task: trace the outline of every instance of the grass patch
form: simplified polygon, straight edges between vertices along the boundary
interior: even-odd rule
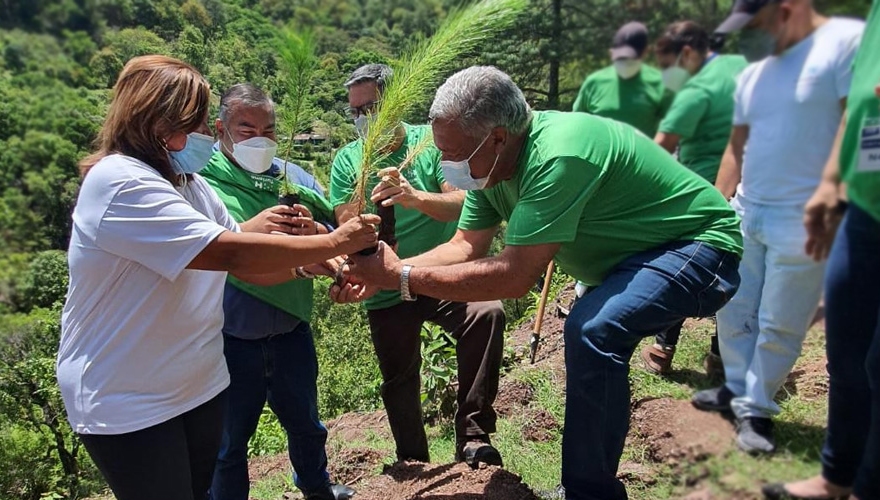
[[[623,470],[635,466],[634,478],[626,479],[629,495],[632,500],[643,500],[681,497],[698,488],[707,489],[720,498],[759,498],[760,486],[765,483],[811,476],[820,470],[819,454],[823,440],[828,401],[824,395],[801,390],[797,384],[789,383],[778,398],[782,412],[776,419],[776,435],[779,451],[771,457],[755,458],[734,450],[701,461],[674,464],[653,462],[647,444],[632,431],[622,458]],[[524,437],[524,427],[536,411],[544,410],[555,418],[561,426],[564,421],[564,381],[557,379],[552,372],[519,365],[506,376],[527,383],[535,390],[528,406],[499,420],[493,441],[504,457],[506,469],[522,476],[525,483],[537,491],[554,489],[560,483],[561,432],[554,432],[547,441],[530,441]],[[710,322],[688,323],[675,358],[675,373],[666,379],[643,371],[635,355],[630,376],[633,402],[642,398],[672,398],[687,401],[695,391],[714,385],[706,378],[702,364],[713,328]],[[454,431],[450,421],[427,428],[433,462],[451,462],[454,452]],[[822,366],[824,355],[824,331],[815,327],[809,334],[799,366]],[[349,447],[370,447],[387,453],[386,464],[393,461],[394,443],[378,434],[356,443],[334,443],[330,446]],[[280,498],[279,492],[289,479],[271,477],[257,483],[251,494],[257,499]]]

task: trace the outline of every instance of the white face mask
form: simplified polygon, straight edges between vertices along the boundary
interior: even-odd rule
[[[359,137],[361,138],[365,138],[368,132],[370,124],[373,120],[371,117],[365,114],[362,114],[353,120]]]
[[[480,190],[485,188],[500,156],[496,154],[496,159],[488,174],[484,178],[476,179],[472,176],[469,161],[484,144],[491,134],[491,131],[481,142],[474,151],[467,159],[459,161],[441,160],[440,165],[446,181],[452,186],[462,190]]]
[[[621,59],[613,62],[613,65],[619,77],[623,79],[629,79],[638,74],[641,68],[641,61],[637,59]]]
[[[277,143],[269,138],[263,137],[254,137],[237,143],[233,143],[232,155],[239,166],[248,171],[254,173],[261,174],[269,170],[275,157],[277,150]]]
[[[674,65],[662,70],[662,80],[665,87],[673,92],[677,92],[681,90],[691,76],[687,70],[679,65],[681,59],[681,55],[679,55]]]

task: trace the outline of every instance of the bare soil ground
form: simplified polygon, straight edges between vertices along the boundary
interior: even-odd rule
[[[687,401],[663,398],[640,401],[636,404],[632,416],[632,424],[649,449],[651,457],[655,462],[676,463],[683,461],[695,462],[733,450],[735,435],[732,425],[719,414],[697,410]]]
[[[427,464],[408,462],[393,465],[380,475],[364,483],[359,486],[358,500],[536,500],[540,499],[521,481],[519,476],[498,467],[486,467],[475,470],[464,464]]]

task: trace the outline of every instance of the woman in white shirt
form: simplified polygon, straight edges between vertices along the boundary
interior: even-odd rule
[[[57,375],[70,422],[119,500],[162,499],[202,499],[208,490],[220,441],[224,391],[229,382],[221,334],[223,320],[222,301],[226,272],[256,284],[274,284],[292,279],[292,269],[376,245],[375,216],[363,215],[328,235],[291,237],[241,232],[211,188],[196,173],[211,157],[213,139],[194,132],[207,120],[210,92],[207,82],[193,67],[164,55],[133,58],[120,73],[108,113],[97,140],[97,151],[80,163],[84,179],[73,217],[74,223],[69,252],[70,287],[62,318],[62,335],[57,364]]]

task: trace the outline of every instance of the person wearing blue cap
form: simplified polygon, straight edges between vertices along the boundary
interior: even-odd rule
[[[852,63],[865,25],[857,20],[824,17],[814,10],[811,0],[737,0],[730,15],[716,31],[726,33],[741,30],[741,51],[751,63],[740,75],[734,97],[733,131],[715,183],[741,217],[745,251],[739,269],[741,284],[739,291],[717,315],[720,350],[725,370],[725,385],[696,393],[692,401],[697,408],[709,411],[733,411],[737,424],[737,445],[744,451],[755,454],[775,452],[772,417],[781,411],[774,399],[801,352],[803,340],[820,301],[825,264],[813,260],[804,250],[808,235],[802,223],[804,207],[819,184],[825,164],[829,160],[850,87]]]

